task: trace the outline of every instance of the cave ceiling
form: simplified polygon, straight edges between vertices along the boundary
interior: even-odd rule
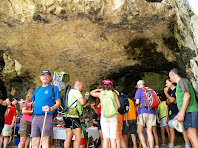
[[[176,13],[174,1],[168,0],[128,0],[113,0],[109,1],[105,0],[74,0],[46,0],[40,1],[24,0],[1,0],[0,5],[0,66],[1,70],[0,77],[0,85],[5,87],[8,96],[22,96],[30,88],[34,88],[40,85],[39,77],[42,70],[47,69],[52,72],[57,71],[64,71],[70,75],[70,81],[67,83],[71,85],[77,80],[83,81],[85,85],[85,90],[89,90],[91,86],[94,86],[106,78],[118,80],[125,76],[133,83],[139,79],[144,72],[153,72],[166,75],[171,68],[185,65],[185,59],[178,64],[178,58],[180,55],[180,50],[174,35],[174,29],[176,21]]]

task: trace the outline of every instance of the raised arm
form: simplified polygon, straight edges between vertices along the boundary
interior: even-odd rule
[[[166,124],[168,124],[168,118],[169,114],[168,110],[168,106],[165,101],[164,105],[166,112]]]
[[[96,97],[100,99],[101,99],[101,93],[102,89],[94,89],[96,90],[92,90],[90,93],[91,96]]]
[[[168,94],[169,90],[166,86],[164,89],[164,92],[166,96],[167,100],[166,101],[167,106],[168,105],[172,103],[176,104],[176,98],[172,97]]]

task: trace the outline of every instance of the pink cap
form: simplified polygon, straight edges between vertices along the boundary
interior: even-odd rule
[[[102,83],[108,85],[106,84],[111,84],[113,87],[113,85],[112,81],[108,80],[103,80]]]

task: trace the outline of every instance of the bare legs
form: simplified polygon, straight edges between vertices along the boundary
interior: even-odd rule
[[[188,128],[187,131],[187,135],[191,143],[193,148],[198,148],[198,132],[196,128]]]
[[[18,146],[18,148],[25,148],[23,147],[28,148],[29,142],[29,137],[27,136],[21,136],[20,138],[20,142]]]

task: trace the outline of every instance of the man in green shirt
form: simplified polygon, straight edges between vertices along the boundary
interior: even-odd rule
[[[179,75],[179,71],[178,70],[174,68],[169,73],[170,80],[174,83],[177,83],[176,90],[176,96],[177,106],[179,110],[178,114],[175,116],[174,120],[178,120],[179,122],[183,122],[185,130],[187,130],[187,135],[193,147],[194,148],[198,148],[198,125],[198,103],[195,97],[195,95],[193,87],[189,80],[185,78],[183,78]]]
[[[81,125],[80,122],[79,117],[82,113],[82,105],[83,105],[87,102],[88,98],[88,97],[83,98],[82,94],[81,93],[83,89],[83,83],[79,81],[76,81],[74,85],[74,88],[69,91],[68,97],[68,101],[67,105],[68,107],[71,106],[67,114],[63,115],[64,116],[64,120],[66,125],[65,124],[66,130],[66,139],[64,143],[64,148],[70,148],[70,145],[73,135],[75,135],[75,139],[73,144],[73,148],[79,148],[81,143],[82,133]],[[88,94],[85,95],[88,96]]]

